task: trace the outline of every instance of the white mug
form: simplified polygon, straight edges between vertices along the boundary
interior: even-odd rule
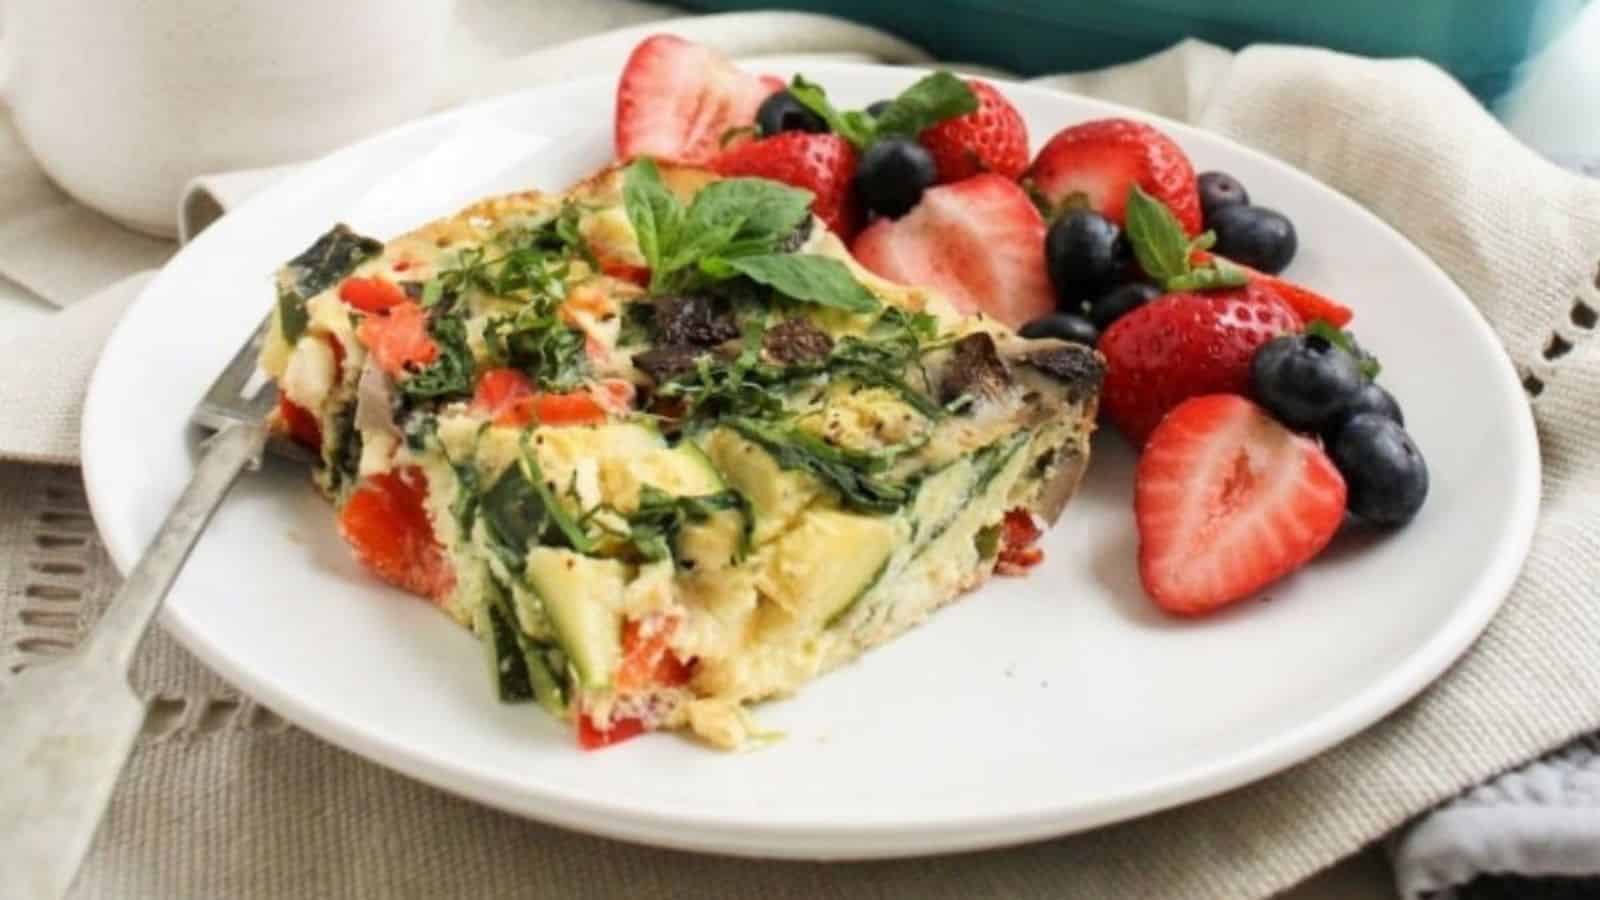
[[[430,109],[445,66],[454,0],[102,0],[0,0],[0,92],[26,145],[47,174],[74,198],[133,228],[164,236],[174,235],[179,194],[189,179],[202,174],[305,160]]]

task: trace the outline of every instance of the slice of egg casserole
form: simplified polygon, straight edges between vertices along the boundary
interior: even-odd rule
[[[963,315],[931,292],[887,282],[864,270],[808,211],[809,194],[776,183],[643,162],[607,169],[563,195],[526,193],[490,199],[384,244],[337,226],[279,272],[277,314],[260,362],[281,393],[274,426],[316,453],[315,482],[338,508],[340,529],[364,564],[383,579],[425,596],[480,637],[500,699],[535,702],[576,726],[583,746],[600,746],[652,729],[688,729],[717,747],[736,747],[753,736],[747,705],[785,694],[917,623],[996,572],[1022,572],[1038,559],[1036,521],[1056,519],[1086,467],[1104,361],[1090,348],[1049,340],[1024,340],[984,315]]]

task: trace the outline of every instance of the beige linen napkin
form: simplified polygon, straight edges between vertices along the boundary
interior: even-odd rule
[[[79,883],[85,897],[373,897],[476,896],[925,897],[1252,898],[1282,890],[1387,833],[1413,816],[1478,781],[1600,725],[1600,609],[1590,598],[1600,575],[1600,424],[1589,409],[1600,388],[1600,353],[1589,339],[1600,304],[1600,188],[1548,166],[1516,143],[1445,75],[1423,63],[1370,61],[1315,51],[1261,46],[1233,56],[1205,45],[1187,44],[1145,62],[1092,76],[1046,79],[1046,83],[1133,102],[1201,124],[1282,157],[1356,198],[1406,233],[1455,277],[1499,333],[1534,397],[1545,464],[1544,505],[1532,556],[1504,609],[1472,652],[1427,692],[1361,736],[1282,775],[1214,799],[1123,825],[1021,848],[926,860],[827,865],[729,860],[622,845],[516,820],[409,782],[282,726],[201,671],[162,636],[150,641],[135,680],[161,700]],[[114,577],[90,540],[76,543],[71,480],[31,479],[3,486],[44,512],[15,527],[36,553],[6,588],[0,654],[26,644],[35,655],[69,644],[93,610],[47,621],[43,614],[102,597]],[[738,53],[740,29],[729,28],[721,45]]]

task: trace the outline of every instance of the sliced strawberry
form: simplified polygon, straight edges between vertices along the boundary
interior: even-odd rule
[[[1236,395],[1214,394],[1189,399],[1174,409],[1154,431],[1136,467],[1135,510],[1140,543],[1139,568],[1145,590],[1160,607],[1178,615],[1199,615],[1245,598],[1305,564],[1326,546],[1345,517],[1346,483],[1315,441],[1291,432],[1250,401]]]
[[[1056,302],[1045,266],[1044,249],[1045,222],[1024,191],[1013,182],[996,174],[982,174],[956,183],[926,190],[917,206],[899,220],[880,219],[862,232],[851,249],[863,266],[892,281],[928,287],[940,293],[964,313],[982,311],[1013,328],[1053,311]]]
[[[1054,210],[1080,203],[1123,225],[1128,194],[1135,183],[1171,210],[1189,236],[1200,232],[1202,221],[1196,178],[1192,165],[1180,147],[1166,135],[1152,126],[1126,119],[1104,119],[1083,123],[1060,131],[1042,148],[1023,180]]]
[[[1100,409],[1137,446],[1142,446],[1161,418],[1183,400],[1206,393],[1248,393],[1250,362],[1257,347],[1278,335],[1298,330],[1303,323],[1275,292],[1254,283],[1241,288],[1197,293],[1167,294],[1119,318],[1101,337],[1098,347],[1108,362]]]
[[[322,444],[320,425],[315,415],[280,393],[278,397],[277,413],[292,440],[314,452],[320,452]]]
[[[1011,179],[1017,179],[1028,166],[1029,141],[1025,123],[1019,111],[993,86],[978,80],[969,80],[967,84],[978,98],[978,108],[970,113],[944,120],[922,131],[917,139],[935,159],[938,183],[952,183],[983,172],[992,172]]]
[[[348,278],[340,284],[338,292],[340,299],[346,303],[366,313],[383,313],[409,299],[402,289],[393,282],[378,276]]]
[[[645,155],[687,164],[704,165],[718,154],[722,137],[730,129],[751,125],[761,102],[783,84],[742,71],[718,51],[664,33],[646,39],[635,48],[624,66],[617,89],[614,134],[616,154],[622,161]]]
[[[384,314],[367,316],[356,329],[357,338],[366,347],[380,367],[393,378],[400,379],[410,370],[432,363],[438,357],[439,348],[428,333],[426,312],[416,303],[409,300],[392,307]]]
[[[409,467],[369,477],[353,492],[340,513],[340,530],[361,563],[385,581],[438,602],[448,596],[455,583],[454,575],[443,549],[437,541],[425,507],[426,478],[420,469]]]
[[[1353,319],[1354,314],[1351,309],[1327,297],[1302,286],[1284,279],[1249,269],[1253,281],[1271,289],[1279,296],[1307,323],[1320,319],[1342,328]]]
[[[860,214],[852,189],[858,156],[850,143],[838,135],[788,131],[773,136],[731,145],[712,162],[711,169],[725,176],[746,176],[766,178],[808,190],[814,194],[812,210],[832,231],[846,241],[851,239],[859,228]]]
[[[1251,280],[1269,288],[1287,303],[1306,324],[1319,319],[1342,328],[1354,318],[1353,310],[1327,297],[1301,285],[1276,276],[1267,274],[1238,263],[1233,264],[1247,272]],[[1196,249],[1191,255],[1191,261],[1196,265],[1201,265],[1211,260],[1214,256],[1210,251]]]

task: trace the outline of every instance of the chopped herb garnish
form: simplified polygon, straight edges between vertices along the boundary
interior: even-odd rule
[[[566,323],[553,311],[530,304],[514,313],[490,319],[484,328],[484,342],[489,356],[495,364],[512,367],[523,371],[542,389],[565,391],[579,386],[588,372],[584,333]]]
[[[700,496],[676,496],[649,485],[641,485],[638,510],[628,518],[629,528],[628,540],[642,559],[650,562],[668,559],[677,537],[686,524],[706,522],[716,511],[737,510],[743,515],[744,526],[738,552],[741,556],[748,550],[753,519],[746,500],[741,493],[731,490]]]
[[[810,433],[789,425],[764,422],[746,418],[731,418],[724,422],[742,436],[766,450],[782,468],[807,472],[838,492],[845,506],[856,511],[875,513],[893,513],[914,497],[913,486],[885,480],[879,474],[892,460],[892,456],[868,453],[830,445]]]
[[[426,367],[398,381],[399,390],[412,399],[435,399],[464,397],[470,395],[473,388],[474,362],[466,337],[465,324],[461,316],[456,314],[440,314],[437,307],[429,318],[428,330],[439,351],[438,357]]]

